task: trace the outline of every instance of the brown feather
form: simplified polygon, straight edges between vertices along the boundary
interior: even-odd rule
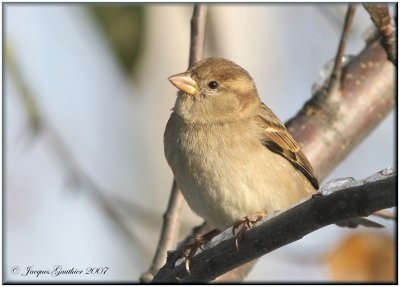
[[[273,112],[264,104],[262,104],[260,111],[255,120],[260,125],[264,128],[265,132],[264,137],[262,140],[264,145],[272,151],[283,156],[285,158],[296,168],[300,170],[309,180],[312,185],[317,189],[319,188],[318,182],[314,174],[312,166],[296,142],[283,124]]]

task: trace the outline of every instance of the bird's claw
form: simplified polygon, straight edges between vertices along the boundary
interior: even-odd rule
[[[241,226],[242,228],[237,232],[235,242],[235,246],[238,253],[239,251],[239,243],[242,239],[244,235],[245,232],[250,229],[268,213],[265,212],[257,212],[253,214],[245,217],[241,219],[234,224],[232,228],[232,234],[235,235],[236,230]]]
[[[323,196],[322,192],[318,191],[316,193],[312,194],[311,198],[313,199],[316,198]]]
[[[186,246],[186,250],[184,251],[190,250],[188,254],[189,255],[184,255],[185,259],[185,268],[187,272],[190,277],[192,276],[191,273],[190,269],[191,261],[192,257],[196,254],[197,250],[200,248],[203,243],[199,240],[200,241],[197,241],[193,244]]]
[[[194,243],[182,247],[179,252],[179,256],[180,256],[175,262],[179,259],[181,258],[185,258],[185,268],[187,272],[190,277],[192,276],[191,273],[190,268],[191,264],[191,260],[194,256],[197,253],[198,249],[204,250],[203,248],[204,244],[205,244],[218,234],[221,232],[215,229],[201,236],[194,239]]]
[[[249,229],[250,229],[249,225],[243,225],[243,226],[236,235],[235,242],[236,251],[239,252],[239,243],[242,239],[244,235],[245,232]]]
[[[186,257],[185,260],[185,268],[189,276],[192,277],[190,269],[191,259],[192,258]]]

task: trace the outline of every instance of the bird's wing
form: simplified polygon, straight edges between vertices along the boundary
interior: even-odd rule
[[[265,132],[262,139],[263,144],[272,151],[286,158],[293,166],[301,171],[309,180],[313,186],[317,189],[319,188],[318,182],[314,174],[312,166],[296,142],[283,124],[278,118],[266,105],[262,104],[260,111],[255,119],[257,124],[261,125]]]

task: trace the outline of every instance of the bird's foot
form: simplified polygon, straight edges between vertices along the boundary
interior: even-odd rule
[[[232,234],[235,235],[235,232],[236,233],[235,245],[236,247],[237,252],[239,252],[239,243],[242,239],[245,232],[250,229],[259,221],[268,214],[266,213],[268,212],[256,212],[243,218],[239,220],[233,225],[232,230]],[[236,232],[236,231],[240,226],[241,228],[237,233]]]
[[[312,194],[311,198],[314,199],[320,197],[321,197],[324,195],[320,192],[322,191],[317,191],[316,193]]]
[[[202,249],[202,246],[209,242],[209,241],[221,232],[220,230],[214,229],[207,233],[194,239],[194,243],[183,246],[179,251],[180,256],[176,261],[181,258],[185,258],[185,266],[187,273],[191,276],[190,266],[192,257],[195,255],[198,250],[198,249]]]

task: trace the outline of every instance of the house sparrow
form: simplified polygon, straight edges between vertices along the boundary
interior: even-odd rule
[[[198,62],[186,72],[174,75],[169,78],[172,84],[182,92],[178,96],[164,134],[164,149],[166,158],[172,170],[179,187],[192,210],[220,231],[231,226],[241,219],[252,214],[266,215],[284,209],[310,195],[315,194],[318,188],[318,183],[311,165],[299,146],[279,119],[260,99],[253,80],[247,71],[231,61],[220,58],[207,58]]]

